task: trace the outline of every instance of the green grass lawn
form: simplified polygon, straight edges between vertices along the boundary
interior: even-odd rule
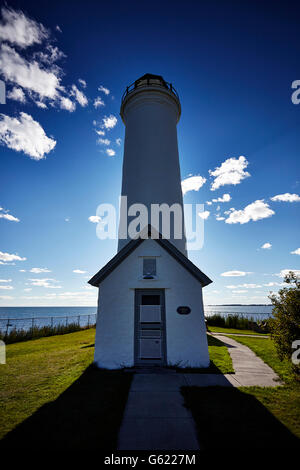
[[[287,361],[280,361],[277,355],[274,343],[270,338],[266,339],[245,337],[240,337],[232,336],[231,338],[238,342],[247,346],[254,351],[257,356],[258,356],[274,370],[286,383],[290,383],[294,384],[294,377],[291,372],[290,363]]]
[[[92,366],[95,329],[90,329],[79,332],[7,345],[7,365],[0,365],[0,437],[7,436],[1,442],[2,446],[13,447],[17,445],[29,448],[33,445],[75,448],[80,444],[81,448],[115,449],[117,436],[131,381],[131,374],[118,371],[102,371]]]
[[[220,333],[225,333],[229,334],[232,333],[241,335],[245,334],[250,335],[261,335],[265,336],[269,334],[265,333],[256,333],[256,332],[252,330],[242,329],[224,328],[216,326],[208,326],[210,332],[215,333],[219,332]]]
[[[233,373],[234,371],[231,358],[227,348],[224,344],[216,338],[212,337],[211,335],[207,335],[208,343],[209,355],[211,363],[211,372],[220,372],[224,374],[229,373]]]
[[[62,446],[73,447],[78,444],[89,447],[97,440],[97,448],[102,445],[107,449],[113,448],[116,443],[118,429],[125,404],[131,379],[131,374],[117,371],[110,372],[101,371],[91,366],[93,358],[95,329],[89,329],[83,331],[57,336],[48,337],[7,345],[7,364],[0,366],[0,439],[6,437],[1,441],[3,446],[30,445],[30,439],[43,446],[43,442],[51,443],[57,447]],[[233,371],[231,358],[225,345],[215,338],[208,336],[209,351],[211,362],[211,372],[229,373]]]
[[[296,435],[300,438],[300,383],[295,381],[295,378],[291,371],[291,365],[289,361],[280,361],[276,353],[274,342],[270,339],[264,340],[257,338],[241,338],[234,337],[234,339],[250,348],[266,363],[272,368],[285,383],[285,385],[275,389],[269,388],[251,387],[251,389],[243,388],[245,393],[249,393],[256,397],[264,406]]]
[[[182,392],[185,398],[186,404],[191,410],[197,426],[200,443],[204,449],[212,449],[218,442],[218,447],[226,449],[233,447],[239,449],[276,449],[281,452],[285,447],[299,448],[300,428],[300,387],[291,374],[290,365],[287,361],[281,362],[277,357],[273,342],[269,339],[234,336],[233,339],[249,347],[269,365],[276,371],[286,384],[280,387],[252,387],[230,388],[210,387],[206,388],[190,387],[183,387]]]

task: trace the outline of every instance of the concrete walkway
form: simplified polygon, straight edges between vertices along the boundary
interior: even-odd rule
[[[237,382],[237,385],[233,384],[235,386],[254,386],[269,387],[281,385],[279,378],[276,373],[251,350],[246,346],[230,338],[215,334],[213,336],[220,340],[227,346],[233,363],[233,367],[235,371],[235,374],[226,374],[225,377],[229,380],[233,380]]]
[[[131,386],[123,420],[119,434],[118,450],[197,450],[199,448],[194,421],[189,410],[184,405],[184,399],[180,391],[181,386],[187,386],[185,375],[174,372],[169,374],[135,374]]]
[[[250,334],[236,333],[214,332],[209,332],[208,334],[212,335],[213,336],[239,336],[248,337],[261,338],[268,339],[271,337],[267,335]]]
[[[196,450],[200,448],[196,435],[195,425],[190,412],[184,405],[184,400],[179,389],[183,386],[197,386],[201,387],[214,386],[232,386],[236,387],[247,386],[276,386],[280,385],[278,377],[271,368],[267,365],[248,348],[232,339],[213,334],[227,346],[233,362],[235,374],[214,374],[182,373],[170,372],[165,374],[151,373],[138,373],[134,374],[122,423],[119,434],[118,450]]]

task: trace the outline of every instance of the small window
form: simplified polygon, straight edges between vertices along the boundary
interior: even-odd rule
[[[156,259],[154,258],[144,258],[143,261],[143,277],[146,279],[150,279],[156,276]]]

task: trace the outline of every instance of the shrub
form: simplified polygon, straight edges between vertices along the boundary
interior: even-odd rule
[[[255,322],[253,318],[248,318],[238,314],[232,315],[228,315],[214,314],[214,315],[206,317],[206,322],[208,326],[216,326],[224,328],[241,329],[245,329],[252,330],[258,332],[262,332],[266,333],[269,332],[269,319],[259,321]]]
[[[42,337],[58,335],[70,333],[90,328],[96,325],[85,326],[81,326],[77,323],[71,323],[67,325],[45,326],[41,327],[35,326],[29,330],[17,329],[15,328],[9,331],[7,335],[0,331],[0,340],[2,340],[7,344],[8,344],[35,339]]]
[[[295,340],[300,340],[300,280],[291,270],[284,280],[291,287],[285,287],[279,290],[277,295],[272,293],[269,297],[273,305],[273,313],[274,317],[270,322],[271,336],[275,344],[278,356],[282,360],[287,358],[290,362],[293,351],[292,344]],[[292,370],[300,378],[300,365],[292,364]]]

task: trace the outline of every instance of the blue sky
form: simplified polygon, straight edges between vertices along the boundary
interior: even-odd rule
[[[84,1],[36,2],[13,1],[3,4],[0,31],[0,77],[6,84],[7,104],[0,104],[1,177],[0,204],[0,306],[67,305],[96,305],[96,289],[87,287],[86,281],[116,253],[116,240],[100,241],[96,236],[96,224],[89,220],[100,203],[118,204],[121,185],[124,126],[119,116],[120,100],[126,86],[145,73],[159,74],[176,87],[181,100],[182,114],[178,129],[181,175],[187,186],[184,203],[205,203],[205,240],[202,250],[190,252],[190,259],[215,282],[203,290],[205,303],[268,303],[268,292],[280,288],[283,269],[300,270],[299,212],[300,200],[299,150],[300,146],[300,105],[292,102],[292,83],[300,78],[298,26],[299,6],[290,2],[252,2],[209,1],[121,2]],[[219,197],[228,201],[206,204]]]

